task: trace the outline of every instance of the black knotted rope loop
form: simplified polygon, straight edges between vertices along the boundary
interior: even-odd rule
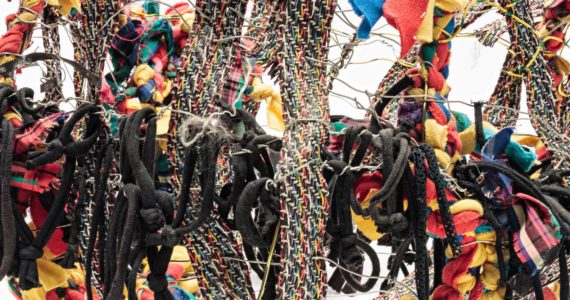
[[[323,172],[328,181],[328,186],[331,193],[329,198],[331,203],[331,214],[326,226],[326,230],[331,239],[330,241],[328,258],[339,262],[340,266],[357,273],[361,273],[363,269],[364,258],[362,252],[363,250],[369,256],[373,265],[372,277],[378,276],[380,271],[378,259],[376,253],[368,251],[368,244],[359,240],[354,232],[351,213],[351,206],[356,213],[363,211],[356,199],[353,187],[355,176],[352,168],[360,165],[365,156],[372,141],[372,135],[363,127],[346,127],[342,160],[338,159],[331,153]],[[363,284],[353,274],[337,267],[329,281],[330,286],[339,291],[352,292],[356,291],[365,292],[369,291],[377,282],[377,278],[370,278]],[[352,153],[357,140],[359,144],[353,156]],[[343,288],[346,281],[347,286]]]
[[[80,108],[67,120],[53,145],[64,145],[63,149],[57,148],[59,150],[49,150],[35,158],[32,162],[28,161],[27,167],[41,165],[55,161],[62,155],[66,155],[63,174],[59,191],[52,203],[45,221],[38,233],[34,236],[31,231],[25,224],[23,217],[18,211],[14,212],[18,223],[23,225],[17,226],[19,236],[21,236],[19,253],[20,263],[18,275],[20,287],[24,290],[29,290],[39,286],[38,274],[36,260],[43,256],[43,248],[47,243],[53,233],[65,217],[64,212],[64,208],[67,202],[74,180],[76,161],[76,157],[85,154],[94,145],[100,134],[100,119],[93,114],[99,109],[92,105],[87,105]],[[86,114],[89,114],[90,124],[83,140],[75,142],[71,136],[72,129]],[[49,192],[39,197],[54,197]]]
[[[91,148],[92,148],[99,136],[100,132],[99,128],[101,121],[95,114],[100,109],[93,105],[89,104],[79,108],[64,124],[59,134],[58,138],[48,143],[48,150],[44,152],[29,153],[31,159],[26,162],[26,169],[34,169],[40,166],[48,164],[56,161],[64,155],[67,157],[76,157],[84,154]],[[95,123],[95,126],[87,126],[98,129],[90,131],[82,140],[74,141],[71,134],[74,128],[81,119],[88,114],[90,115],[90,122]]]

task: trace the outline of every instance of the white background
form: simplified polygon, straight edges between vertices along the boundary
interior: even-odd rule
[[[506,54],[506,47],[498,44],[493,48],[483,47],[475,38],[458,38],[453,40],[452,53],[448,83],[452,89],[448,99],[468,102],[473,101],[487,100],[493,91],[503,62]],[[379,83],[399,54],[399,46],[390,41],[376,36],[371,40],[363,42],[355,49],[351,64],[340,72],[339,78],[357,89],[374,92]],[[17,78],[17,87],[29,87],[36,90],[35,99],[41,99],[39,88],[42,75],[42,69],[38,67],[32,67],[24,70]],[[336,97],[330,97],[331,114],[342,114],[357,118],[362,118],[365,112],[355,108],[354,104],[349,103]],[[334,91],[357,98],[362,105],[369,107],[368,99],[365,95],[354,91],[340,81],[336,81],[334,85]],[[0,19],[4,20],[7,15],[16,11],[18,6],[18,0],[9,1],[5,0],[0,0]],[[60,33],[62,38],[61,55],[67,58],[72,58],[73,54],[67,31],[60,27]],[[381,20],[374,29],[378,33],[389,34],[392,39],[399,40],[397,32]],[[463,32],[472,32],[477,28],[500,17],[496,13],[492,12],[483,17],[474,25],[468,28]],[[353,297],[338,294],[330,290],[327,298],[338,299],[372,299],[377,292]],[[339,0],[340,6],[352,23],[359,24],[359,18],[352,12],[347,0]],[[336,17],[333,23],[333,29],[352,35],[355,30]],[[40,29],[35,32],[32,45],[27,52],[43,51]],[[386,261],[390,249],[377,247],[382,263],[382,276],[387,273]],[[534,132],[527,120],[519,122],[517,127],[520,133]],[[65,96],[73,96],[72,84],[67,74],[67,79],[64,83]],[[471,107],[455,104],[451,104],[452,109],[460,110],[472,116]],[[3,282],[0,286],[0,299],[12,299]],[[336,47],[331,50],[330,58],[335,62],[339,56],[340,48]],[[266,124],[265,115],[262,111],[258,117],[259,123]],[[0,33],[4,33],[7,29],[4,24],[0,29]],[[253,275],[256,286],[260,281]],[[526,105],[522,103],[521,108],[526,112]],[[166,0],[170,4],[180,1]],[[342,39],[340,43],[348,41],[347,37]]]

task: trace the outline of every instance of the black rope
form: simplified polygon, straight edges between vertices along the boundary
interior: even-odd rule
[[[92,212],[93,216],[91,220],[88,243],[85,255],[86,268],[85,282],[88,299],[92,299],[91,279],[93,274],[92,269],[93,265],[92,262],[95,243],[98,235],[101,241],[105,241],[102,237],[106,229],[104,226],[105,224],[105,217],[104,210],[106,205],[105,196],[107,188],[107,182],[109,177],[109,173],[113,162],[113,148],[111,144],[106,144],[101,150],[97,159],[98,163],[95,172],[95,186],[94,207]],[[100,265],[103,267],[104,263]]]
[[[127,211],[126,215],[123,215],[124,225],[119,235],[119,245],[115,260],[116,262],[116,271],[114,274],[106,299],[109,300],[119,300],[122,296],[127,275],[129,256],[131,252],[132,243],[135,236],[135,226],[138,221],[141,191],[139,187],[131,183],[127,183],[122,192],[124,192],[126,200],[126,207]],[[119,196],[117,200],[122,199]],[[132,270],[132,272],[136,272],[136,270]]]
[[[10,121],[6,119],[2,119],[2,151],[0,154],[0,176],[3,180],[0,184],[0,196],[1,203],[0,212],[1,224],[0,228],[2,232],[2,258],[0,266],[0,281],[11,271],[16,251],[16,243],[17,239],[16,230],[16,223],[13,212],[12,199],[10,193],[9,178],[11,178],[11,171],[13,147],[14,129]]]
[[[377,116],[381,117],[385,108],[391,101],[394,97],[398,95],[405,90],[413,85],[413,79],[406,75],[401,79],[394,84],[382,97],[375,105],[374,109]],[[378,133],[381,129],[381,125],[375,116],[371,116],[369,128],[370,132],[374,134]]]
[[[63,174],[59,191],[51,207],[44,223],[35,237],[31,238],[33,236],[28,228],[19,227],[25,232],[21,241],[21,246],[18,254],[20,259],[19,272],[19,284],[22,290],[29,290],[39,286],[38,273],[36,259],[43,257],[43,248],[46,244],[55,230],[64,219],[64,208],[70,193],[74,180],[74,176],[77,156],[85,154],[96,141],[99,135],[100,129],[98,126],[88,126],[85,139],[78,141],[74,141],[71,134],[73,128],[86,114],[90,113],[90,119],[93,124],[100,125],[100,120],[91,114],[97,110],[96,106],[86,105],[76,111],[64,125],[57,139],[51,142],[50,145],[59,145],[54,147],[48,147],[48,151],[37,156],[32,163],[30,160],[26,165],[27,168],[43,165],[54,161],[64,154],[66,155]],[[20,223],[25,223],[19,211],[16,216]]]
[[[429,275],[427,271],[428,267],[427,258],[427,235],[425,230],[426,226],[427,218],[426,191],[426,186],[427,172],[425,166],[425,156],[421,150],[417,147],[412,149],[411,154],[415,169],[415,184],[411,177],[412,175],[408,165],[407,170],[406,183],[415,185],[415,189],[408,189],[408,200],[410,203],[410,208],[413,209],[412,215],[415,215],[414,221],[414,234],[416,249],[416,273],[415,277],[418,294],[418,299],[423,300],[427,299],[429,295]],[[415,194],[415,200],[413,197]]]
[[[236,206],[235,215],[235,219],[236,227],[239,231],[243,239],[245,245],[251,248],[249,255],[255,257],[253,253],[253,248],[259,248],[262,259],[267,259],[270,255],[274,255],[279,252],[279,247],[276,247],[275,253],[270,253],[270,250],[276,228],[279,218],[279,205],[277,197],[270,191],[266,189],[269,178],[261,178],[256,180],[249,182],[243,190]],[[267,280],[263,294],[263,299],[275,299],[276,295],[277,280],[280,268],[279,266],[271,266],[267,275]],[[258,205],[257,211],[258,215],[257,222],[253,222],[251,215],[255,203],[259,204]],[[261,279],[265,277],[264,271],[260,270],[257,272]]]
[[[354,180],[354,174],[350,168],[360,165],[365,156],[372,141],[372,136],[363,126],[358,127],[348,127],[345,131],[342,160],[332,158],[327,161],[328,168],[323,169],[323,173],[327,179],[330,192],[329,198],[331,203],[330,216],[326,226],[326,231],[331,236],[329,259],[336,261],[343,267],[357,273],[363,272],[364,259],[361,250],[370,256],[373,268],[372,276],[379,276],[380,268],[376,253],[370,251],[368,244],[359,240],[354,232],[350,207],[355,205],[361,208],[355,197],[353,188]],[[363,284],[353,274],[337,267],[329,283],[335,290],[342,290],[347,293],[356,291],[365,292],[369,291],[377,282],[377,278],[370,278]],[[358,139],[359,143],[354,156],[351,155]],[[345,282],[349,285],[343,288]]]

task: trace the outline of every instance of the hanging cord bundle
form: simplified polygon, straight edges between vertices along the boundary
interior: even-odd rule
[[[275,192],[268,189],[269,177],[264,177],[250,182],[246,185],[241,194],[235,210],[236,227],[240,232],[244,240],[244,250],[248,259],[253,260],[262,259],[268,262],[264,270],[255,265],[251,267],[263,281],[258,299],[275,299],[277,286],[276,287],[280,267],[271,265],[271,263],[280,251],[280,245],[278,244],[280,219],[279,221],[279,205],[277,197],[273,194]],[[251,218],[251,214],[256,202],[257,202],[255,223]],[[254,251],[255,247],[259,249],[259,256]]]
[[[427,233],[435,237],[445,236],[445,229],[438,214],[434,193],[441,181],[447,187],[444,193],[435,193],[445,195],[449,204],[449,211],[461,245],[462,253],[458,256],[451,251],[453,247],[445,249],[445,245],[434,241],[434,290],[431,297],[435,299],[462,299],[468,294],[471,299],[511,297],[514,293],[521,296],[530,294],[532,285],[539,300],[556,293],[556,287],[543,289],[543,285],[553,281],[540,275],[547,270],[554,270],[550,265],[556,258],[560,258],[560,270],[566,270],[567,260],[561,247],[563,238],[566,234],[566,210],[556,201],[561,201],[567,193],[561,186],[563,171],[549,172],[547,163],[533,168],[539,148],[525,149],[521,144],[531,137],[513,135],[513,128],[508,128],[498,131],[489,124],[482,121],[482,103],[476,103],[475,124],[471,124],[462,114],[454,112],[462,145],[461,154],[472,154],[471,161],[466,165],[459,163],[451,174],[443,176],[444,180],[426,180],[425,187],[416,186],[418,200],[425,199],[429,209],[425,225]],[[550,200],[542,194],[526,176],[534,176],[540,172],[546,186],[546,190],[558,200]],[[416,178],[422,178],[425,171],[423,164],[424,159],[419,156],[413,160]],[[566,297],[567,277],[564,272],[560,278],[561,296]],[[433,151],[426,148],[429,165],[437,166]],[[430,129],[426,139],[433,142],[434,131]],[[416,273],[416,287],[421,298],[421,288]],[[437,176],[439,170],[433,169],[430,173]],[[394,294],[389,291],[381,300]],[[548,276],[559,276],[549,271]],[[414,157],[420,152],[414,149]],[[445,132],[440,132],[440,136],[445,136]],[[536,229],[542,233],[537,236]],[[444,255],[448,257],[447,261],[443,259]]]
[[[180,50],[185,45],[193,18],[193,11],[188,4],[180,3],[170,7],[164,15],[159,14],[158,2],[146,1],[143,7],[132,4],[114,11],[112,17],[118,20],[112,36],[108,37],[110,41],[109,55],[113,68],[103,77],[97,100],[100,101],[111,134],[116,136],[121,115],[134,113],[144,107],[151,107],[159,113],[156,128],[156,134],[161,140],[166,138],[171,111],[163,111],[172,86],[172,81]],[[91,203],[83,210],[87,221],[83,227],[83,244],[85,253],[89,253],[89,276],[98,292],[102,292],[105,260],[104,248],[105,230],[109,225],[113,203],[118,191],[117,185],[109,185],[104,202]],[[169,187],[166,181],[161,181],[160,188],[165,190]],[[167,158],[162,152],[157,159],[161,162]],[[91,13],[95,15],[97,7],[91,6]],[[159,178],[163,173],[163,168],[157,171]],[[114,26],[110,21],[101,26]],[[93,249],[94,243],[100,246]],[[99,228],[91,228],[95,224]],[[91,188],[96,191],[97,186]],[[158,143],[162,146],[166,143]],[[113,164],[113,168],[119,168]]]
[[[147,279],[150,289],[155,292],[155,299],[172,299],[166,293],[164,284],[165,280],[164,278],[168,262],[172,253],[174,245],[177,244],[181,237],[195,231],[208,220],[214,206],[216,175],[217,177],[216,166],[217,160],[221,146],[224,142],[224,138],[213,134],[204,137],[200,144],[198,149],[190,149],[186,155],[185,169],[183,179],[183,186],[184,190],[181,190],[181,200],[175,216],[170,201],[165,203],[169,205],[161,204],[166,224],[161,230],[161,234],[150,234],[146,239],[149,266],[151,272],[147,275]],[[202,161],[201,166],[202,173],[201,180],[202,203],[196,219],[191,218],[186,224],[180,225],[185,218],[186,210],[189,204],[190,188],[193,178],[194,166],[198,153]],[[159,252],[157,246],[161,246]],[[163,285],[156,286],[162,282]]]
[[[94,198],[85,198],[87,202],[79,206],[79,215],[74,217],[78,220],[80,232],[78,243],[78,257],[83,267],[89,271],[88,297],[98,297],[103,293],[102,274],[104,270],[104,263],[101,259],[104,255],[103,248],[109,213],[118,191],[117,187],[102,181],[106,171],[101,169],[111,159],[102,154],[114,148],[111,142],[114,132],[105,107],[101,106],[105,99],[99,95],[104,84],[101,79],[112,37],[118,29],[119,11],[127,1],[120,0],[98,1],[75,0],[71,1],[58,0],[52,3],[58,2],[60,6],[60,14],[68,16],[65,20],[70,32],[70,37],[74,50],[73,61],[91,73],[96,79],[92,79],[76,67],[73,76],[75,96],[86,102],[95,104],[100,108],[104,125],[109,141],[96,145],[82,160],[82,168],[86,173],[85,192]],[[115,163],[113,159],[109,168],[109,177],[114,176]],[[98,295],[92,295],[92,286]],[[90,258],[84,257],[89,253]],[[91,229],[92,224],[97,227]],[[89,240],[95,238],[100,240]]]
[[[46,151],[29,153],[26,165],[27,172],[47,171],[56,168],[59,164],[55,162],[65,156],[63,174],[57,195],[50,191],[39,193],[38,187],[28,187],[38,193],[30,193],[25,185],[17,185],[19,189],[17,193],[12,194],[14,204],[20,203],[21,199],[27,195],[32,197],[32,214],[35,225],[40,227],[38,232],[34,235],[18,209],[14,209],[18,242],[18,284],[22,291],[29,296],[41,293],[56,292],[45,290],[40,286],[40,282],[49,282],[48,277],[53,275],[45,275],[50,270],[55,271],[52,263],[45,260],[46,254],[43,249],[48,249],[52,256],[64,254],[66,248],[59,247],[62,231],[58,228],[64,220],[66,206],[69,210],[72,205],[68,204],[72,187],[77,157],[86,154],[99,138],[101,130],[100,120],[96,113],[99,109],[89,104],[78,109],[65,123],[59,132],[58,137],[49,142]],[[89,118],[83,140],[75,141],[72,136],[72,132],[77,124],[88,114]],[[21,153],[23,149],[27,150],[26,143],[21,142],[22,137],[16,136],[16,153]],[[36,205],[41,202],[45,210],[43,220]],[[64,285],[55,287],[66,288],[68,279],[64,277]],[[56,276],[68,276],[64,273]],[[67,294],[64,288],[63,293]]]
[[[213,3],[205,1],[197,3],[196,10],[206,13],[197,15],[193,38],[184,51],[185,58],[184,69],[179,72],[176,91],[179,95],[178,100],[173,106],[178,110],[205,117],[205,123],[209,124],[214,116],[222,116],[213,122],[221,122],[240,141],[245,127],[258,127],[253,118],[248,117],[246,113],[238,109],[241,95],[245,92],[250,73],[255,73],[252,65],[247,64],[248,56],[247,36],[241,41],[247,50],[242,52],[238,39],[242,38],[240,29],[244,21],[245,1],[235,1],[231,4]],[[195,268],[200,271],[197,275],[203,295],[221,294],[231,292],[242,297],[251,297],[253,291],[249,282],[249,272],[246,265],[240,262],[226,263],[214,263],[218,260],[212,258],[213,252],[220,250],[227,259],[242,257],[241,245],[235,240],[233,235],[222,234],[231,230],[223,220],[216,217],[208,220],[207,230],[202,234],[215,235],[215,239],[201,239],[202,233],[198,232],[191,234],[187,241],[193,258],[200,258],[202,265],[195,261]],[[241,61],[245,83],[237,85],[238,90],[231,92],[235,87],[235,68],[239,66],[231,63],[232,59],[238,58],[243,57]],[[220,182],[223,186],[232,171],[230,166],[220,168]],[[235,278],[222,278],[214,279],[211,274],[227,275],[228,271]],[[217,162],[225,166],[229,159],[224,154]],[[175,150],[177,157],[181,156],[180,146]],[[181,128],[179,120],[173,128]],[[269,0],[265,5],[276,4]],[[214,59],[209,56],[215,56],[222,59]],[[245,283],[240,285],[230,281]],[[261,48],[267,45],[257,45]],[[227,267],[227,271],[220,271]],[[173,115],[182,115],[175,112]],[[263,2],[257,3],[262,6]]]
[[[438,167],[440,163],[437,159],[436,151],[441,151],[447,147],[433,141],[445,140],[449,132],[430,129],[423,135],[416,124],[423,120],[417,116],[421,114],[421,108],[415,107],[415,113],[403,103],[400,108],[399,115],[399,130],[411,133],[415,136],[425,136],[428,143],[413,148],[411,158],[414,165],[414,173],[407,167],[393,165],[393,169],[405,174],[402,181],[408,200],[409,205],[408,218],[414,227],[413,235],[416,253],[416,271],[415,276],[417,292],[420,299],[427,299],[429,292],[429,283],[426,270],[428,265],[426,243],[427,243],[426,224],[428,218],[436,216],[445,226],[433,236],[440,238],[446,238],[447,243],[452,247],[454,257],[460,253],[459,243],[448,202],[448,193]],[[378,115],[382,115],[383,110],[393,96],[410,87],[413,83],[412,79],[405,76],[387,91],[384,97],[376,103],[375,110]],[[438,285],[440,281],[437,269],[441,270],[443,263],[438,256],[444,254],[437,252],[438,246],[443,243],[436,238],[434,242],[436,251],[434,286]],[[377,132],[381,127],[377,120],[373,118],[370,122],[370,131]],[[396,279],[397,266],[393,265],[390,274]],[[439,132],[440,136],[432,136],[435,132]],[[405,250],[407,246],[404,246],[398,250]],[[427,159],[427,168],[423,164]],[[383,156],[389,157],[389,152]],[[445,153],[439,155],[445,157]],[[409,239],[404,241],[409,243]]]
[[[145,257],[138,257],[145,254],[144,239],[146,231],[151,232],[157,231],[160,227],[161,215],[157,207],[159,200],[163,195],[154,191],[153,173],[154,167],[156,123],[156,114],[149,108],[144,108],[134,113],[129,116],[122,127],[120,138],[120,167],[122,180],[125,185],[118,197],[111,217],[110,232],[105,244],[105,252],[115,249],[119,254],[115,257],[116,262],[105,269],[103,277],[105,286],[104,294],[107,299],[120,299],[126,282],[127,266],[131,266],[130,277],[136,278],[138,271],[137,263]],[[139,154],[140,144],[139,140],[141,123],[147,121],[147,134],[142,147],[142,154]],[[130,300],[137,294],[133,285],[129,285],[128,291]],[[121,220],[117,217],[126,211],[123,209],[127,209],[126,219]],[[85,259],[89,259],[89,253],[94,242],[90,239],[90,245]],[[144,200],[141,199],[141,191],[145,194]],[[91,227],[92,232],[99,229]],[[122,226],[122,231],[116,228]],[[136,236],[138,232],[142,237]],[[122,201],[127,201],[126,206]],[[137,244],[131,244],[136,240]],[[88,260],[86,264],[92,264]]]
[[[125,122],[121,135],[121,169],[125,195],[118,198],[111,217],[110,231],[105,244],[105,253],[112,253],[114,249],[119,252],[116,262],[108,266],[104,275],[105,289],[104,293],[108,299],[118,299],[127,283],[129,299],[135,299],[137,294],[154,295],[154,299],[173,299],[172,291],[188,295],[189,291],[185,291],[178,287],[173,290],[169,289],[170,283],[174,280],[180,279],[180,275],[171,268],[171,257],[182,236],[194,230],[206,220],[212,208],[214,195],[214,185],[216,173],[215,163],[221,142],[216,136],[206,136],[200,150],[192,149],[188,153],[183,179],[184,183],[181,204],[175,211],[170,194],[164,191],[154,189],[154,180],[156,133],[156,115],[151,108],[144,108],[132,114]],[[195,167],[198,151],[204,162],[201,167],[204,172],[203,185],[203,204],[198,218],[181,227],[189,200],[189,187]],[[147,120],[146,137],[142,147],[142,154],[139,154],[139,129],[143,120]],[[138,279],[144,258],[147,258],[149,271],[142,283]],[[127,219],[121,219],[125,209],[127,209]],[[104,259],[114,260],[110,256]]]
[[[377,280],[373,278],[368,279],[363,285],[359,279],[343,269],[345,268],[357,274],[363,272],[364,257],[362,251],[371,258],[372,268],[372,277],[377,277],[380,272],[379,260],[375,252],[362,237],[358,237],[353,231],[351,207],[355,205],[354,192],[355,178],[359,178],[362,172],[352,170],[352,168],[359,167],[365,157],[366,150],[371,146],[371,134],[362,127],[350,127],[346,129],[343,155],[342,159],[338,159],[333,153],[326,154],[328,159],[325,164],[324,175],[328,180],[328,187],[330,191],[331,213],[327,225],[327,232],[331,237],[329,259],[338,261],[341,268],[336,269],[329,280],[329,285],[338,292],[342,291],[346,293],[366,292],[373,288]],[[356,144],[358,136],[360,139],[357,150],[351,159],[351,153]],[[352,210],[361,212],[360,208]],[[383,222],[381,226],[390,225]]]
[[[231,61],[240,49],[239,41],[244,20],[246,1],[198,1],[195,8],[197,13],[190,40],[187,44],[181,57],[181,62],[173,92],[178,96],[172,104],[173,114],[170,130],[175,131],[185,127],[182,116],[189,113],[193,115],[190,119],[202,120],[201,124],[209,127],[214,121],[240,138],[243,130],[252,120],[234,107],[239,101],[230,104],[231,99],[236,100],[246,87],[244,85],[238,92],[235,98],[224,98],[232,88],[229,81],[236,74]],[[240,261],[243,257],[242,246],[233,234],[226,234],[232,231],[218,213],[217,207],[201,230],[189,234],[185,239],[200,287],[200,293],[204,296],[225,295],[229,297],[246,298],[254,297],[254,292],[250,281],[248,265]],[[175,163],[175,172],[180,173],[180,163],[184,158],[184,148],[192,145],[198,138],[188,138],[185,143],[170,144],[168,150]],[[220,173],[218,184],[224,185],[231,171],[231,167],[219,167]],[[227,155],[220,155],[217,162],[219,166],[227,166]],[[247,66],[244,71],[251,72],[251,66]],[[175,177],[174,185],[181,185]],[[249,81],[247,73],[243,80]],[[225,154],[228,148],[220,152]],[[229,263],[233,259],[238,259]]]
[[[10,273],[18,277],[18,284],[12,284],[14,294],[23,296],[43,298],[55,295],[67,296],[84,292],[82,273],[75,264],[76,244],[78,230],[68,230],[65,220],[74,208],[74,171],[76,157],[86,154],[96,143],[100,134],[101,126],[97,110],[94,106],[80,107],[62,127],[67,115],[60,112],[56,104],[62,100],[58,93],[58,86],[62,80],[55,78],[57,70],[48,68],[49,77],[40,88],[47,93],[41,104],[34,105],[34,92],[29,87],[10,91],[9,85],[14,85],[13,77],[14,71],[39,61],[45,61],[47,65],[59,69],[59,62],[62,61],[74,67],[77,72],[94,84],[98,81],[94,75],[79,64],[58,56],[56,49],[46,46],[47,53],[35,53],[20,55],[28,48],[32,31],[38,23],[45,29],[57,31],[61,17],[76,13],[73,3],[53,1],[47,4],[43,1],[22,1],[19,13],[8,18],[9,30],[2,38],[2,90],[11,93],[2,96],[2,122],[10,122],[14,127],[13,153],[14,159],[9,174],[3,177],[10,188],[4,188],[10,198],[6,203],[12,202],[16,225],[12,227],[19,238],[12,239],[20,248],[16,257],[11,258],[10,250],[6,252],[5,261],[12,259],[15,263]],[[44,41],[58,48],[57,36],[44,36]],[[73,141],[77,128],[85,133],[83,141]],[[21,214],[29,206],[31,219],[26,221]],[[60,185],[61,157],[65,157],[63,177]],[[85,130],[82,119],[87,113],[90,117]],[[38,20],[41,15],[46,22],[42,23]],[[43,146],[47,143],[47,151]],[[12,278],[11,283],[17,282]]]

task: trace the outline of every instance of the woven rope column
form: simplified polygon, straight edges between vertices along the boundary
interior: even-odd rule
[[[326,67],[330,26],[336,5],[336,0],[323,1],[281,1],[281,11],[279,15],[283,20],[278,30],[279,45],[276,53],[277,59],[272,64],[272,73],[279,82],[286,112],[287,127],[283,137],[284,149],[281,154],[277,177],[281,198],[282,240],[281,263],[282,271],[280,275],[278,293],[282,299],[318,299],[326,296],[327,280],[324,261],[317,258],[324,256],[325,225],[329,206],[326,190],[326,183],[321,173],[321,165],[320,150],[327,136],[328,111]]]
[[[171,134],[175,137],[186,115],[177,113],[176,109],[206,118],[215,113],[227,112],[226,99],[222,98],[225,83],[229,79],[228,75],[235,62],[235,54],[241,50],[239,46],[247,0],[205,0],[196,2],[196,17],[187,46],[182,55],[182,67],[178,72],[174,93],[176,97],[172,105],[175,110],[171,119]],[[255,299],[255,294],[252,287],[247,263],[234,260],[244,258],[242,246],[232,231],[214,210],[212,216],[194,232],[184,238],[198,281],[201,296],[207,299],[216,299],[221,296],[225,299]],[[176,138],[172,138],[169,151],[177,164],[182,163],[185,150]],[[218,171],[225,173],[232,171],[221,169],[226,166],[227,157],[221,155],[218,161]],[[198,203],[202,195],[196,192],[192,194],[193,203]],[[178,177],[182,174],[178,164],[176,165]],[[198,211],[197,207],[191,207],[192,212]]]
[[[542,47],[537,33],[534,29],[529,0],[498,0],[499,4],[506,9],[506,18],[511,41],[516,41],[521,48],[521,58],[518,73],[524,76],[524,81],[526,85],[527,101],[528,108],[532,123],[539,136],[553,154],[556,160],[564,167],[570,166],[570,138],[563,135],[560,129],[561,122],[556,113],[556,97],[554,93],[552,79],[542,52]]]

